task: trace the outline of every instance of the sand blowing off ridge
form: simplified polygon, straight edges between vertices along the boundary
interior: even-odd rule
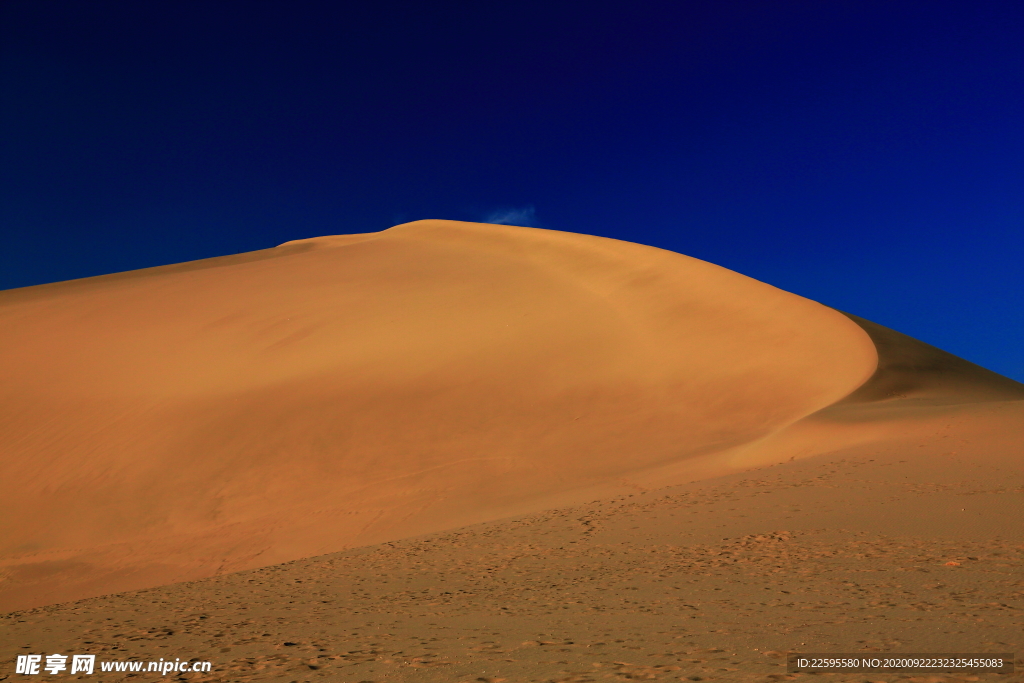
[[[874,343],[858,324],[832,309],[711,264],[655,248],[589,236],[525,228],[444,221],[418,221],[377,233],[306,240],[259,252],[4,292],[0,298],[0,476],[5,485],[5,511],[0,521],[0,611],[195,579],[647,488],[738,472],[763,457],[750,445],[767,443],[794,423],[843,399],[871,377],[878,362]]]

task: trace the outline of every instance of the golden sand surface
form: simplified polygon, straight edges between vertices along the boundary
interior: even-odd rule
[[[93,653],[103,660],[193,658],[214,663],[212,675],[185,674],[174,680],[215,681],[433,681],[440,682],[773,681],[809,677],[785,673],[788,652],[1016,652],[1017,674],[829,674],[828,681],[1023,681],[1024,534],[1020,523],[1024,481],[1018,461],[1004,457],[1012,444],[998,428],[1023,417],[1020,403],[995,402],[950,413],[915,435],[695,483],[624,496],[197,581],[16,612],[0,617],[0,661],[11,663],[19,653]],[[110,673],[101,680],[130,680]]]
[[[0,663],[23,653],[92,653],[112,659],[195,658],[214,662],[214,673],[178,678],[215,681],[424,681],[784,680],[786,652],[1024,652],[1024,386],[896,332],[698,260],[641,245],[535,229],[421,220],[379,233],[303,240],[277,249],[0,293],[0,480],[11,483],[0,524],[0,647]],[[833,680],[1024,680],[1019,674],[829,674]]]

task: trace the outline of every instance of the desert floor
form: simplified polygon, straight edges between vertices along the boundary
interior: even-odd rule
[[[724,477],[187,583],[5,614],[0,661],[28,652],[94,653],[108,659],[195,658],[214,662],[213,675],[186,674],[181,679],[211,681],[579,681],[653,680],[766,681],[810,677],[785,673],[786,652],[1016,652],[1017,674],[828,674],[835,681],[1024,681],[1024,525],[1020,525],[1024,476],[1004,458],[992,457],[988,438],[955,432],[957,413],[949,414],[945,430],[902,442],[862,447]],[[970,410],[975,421],[1021,418],[1019,404],[995,403]]]

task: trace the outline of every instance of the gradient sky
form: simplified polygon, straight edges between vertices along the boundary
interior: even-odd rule
[[[0,8],[0,290],[271,247],[289,239],[377,230],[421,218],[506,222],[619,238],[683,252],[888,326],[1024,382],[1024,2],[706,0],[702,2],[409,2],[4,0]]]

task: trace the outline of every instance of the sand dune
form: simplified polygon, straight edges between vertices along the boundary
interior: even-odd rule
[[[0,478],[11,490],[0,525],[0,610],[11,610],[208,577],[498,519],[722,476],[844,449],[887,448],[907,440],[986,433],[1002,466],[1019,473],[1020,409],[1024,387],[919,342],[714,265],[658,249],[600,238],[533,229],[442,221],[418,221],[378,233],[305,240],[254,253],[0,293]]]

